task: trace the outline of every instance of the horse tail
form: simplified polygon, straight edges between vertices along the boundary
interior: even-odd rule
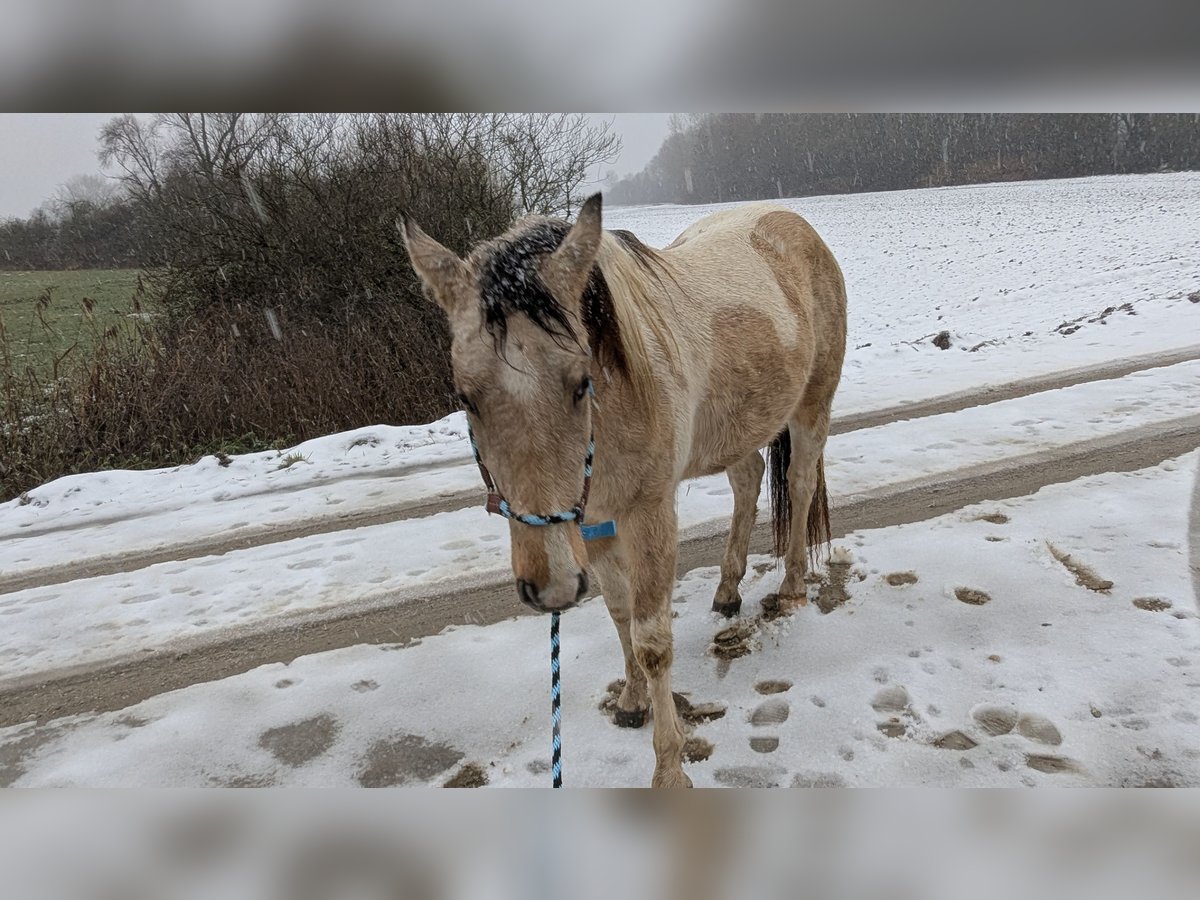
[[[791,460],[791,443],[789,431],[785,428],[773,439],[768,449],[768,463],[769,477],[768,490],[772,521],[773,538],[775,555],[781,557],[785,555],[790,538],[792,509],[788,479],[788,472]],[[813,495],[809,507],[806,525],[806,540],[811,560],[815,566],[820,550],[829,544],[831,535],[827,492],[822,455],[817,462],[817,477]]]
[[[787,475],[791,456],[791,443],[789,430],[785,427],[772,441],[768,448],[768,463],[769,477],[768,486],[769,502],[771,513],[775,556],[780,557],[785,555],[789,540],[791,524],[791,501]]]
[[[809,509],[806,536],[812,565],[816,567],[821,550],[827,547],[831,539],[828,502],[822,455],[817,462],[817,479]]]

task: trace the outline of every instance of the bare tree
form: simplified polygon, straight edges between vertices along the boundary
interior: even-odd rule
[[[525,115],[499,114],[491,116],[486,128],[498,175],[512,194],[520,211],[526,213],[570,215],[582,198],[580,189],[591,169],[615,160],[621,149],[620,138],[607,123],[593,125],[584,114],[547,114]]]
[[[162,116],[157,116],[146,122],[131,114],[124,114],[111,120],[101,129],[99,159],[103,167],[115,166],[119,172],[114,176],[125,186],[131,197],[141,201],[161,199],[163,170],[161,130]]]
[[[109,208],[123,199],[123,192],[119,183],[113,179],[95,174],[82,174],[70,178],[59,187],[52,202],[56,208],[70,208],[85,204],[98,209]]]

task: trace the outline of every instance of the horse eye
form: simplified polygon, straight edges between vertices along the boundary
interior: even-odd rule
[[[463,393],[457,393],[457,399],[459,403],[464,409],[473,414],[478,415],[478,410],[473,402]]]
[[[588,391],[591,385],[591,378],[585,376],[576,389],[574,393],[574,400],[576,404],[581,400]]]

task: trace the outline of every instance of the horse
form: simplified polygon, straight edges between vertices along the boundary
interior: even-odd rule
[[[672,597],[678,554],[677,487],[685,479],[726,472],[735,498],[713,611],[736,616],[764,470],[769,465],[768,487],[776,555],[784,557],[783,583],[766,601],[785,614],[805,602],[809,552],[828,543],[829,529],[823,458],[846,342],[846,294],[842,271],[828,247],[803,217],[777,204],[755,203],[718,211],[695,222],[662,251],[650,248],[626,230],[603,230],[601,195],[584,202],[574,223],[545,216],[530,216],[461,258],[431,237],[406,213],[398,224],[411,262],[426,292],[448,315],[454,383],[491,496],[488,507],[510,517],[511,562],[519,599],[539,612],[560,612],[577,604],[587,592],[589,566],[598,579],[623,651],[626,677],[614,718],[618,726],[640,728],[653,711],[654,787],[692,786],[681,765],[685,736],[672,698]],[[616,533],[584,544],[581,525],[614,520]]]

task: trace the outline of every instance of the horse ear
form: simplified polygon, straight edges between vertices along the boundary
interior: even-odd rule
[[[412,217],[402,212],[397,227],[401,234],[414,269],[440,306],[448,312],[457,307],[466,296],[471,284],[470,272],[466,264],[456,255],[424,232]]]
[[[540,273],[543,280],[561,302],[578,303],[590,276],[601,241],[601,193],[596,193],[587,199],[580,211],[578,218],[559,247],[541,264]]]

